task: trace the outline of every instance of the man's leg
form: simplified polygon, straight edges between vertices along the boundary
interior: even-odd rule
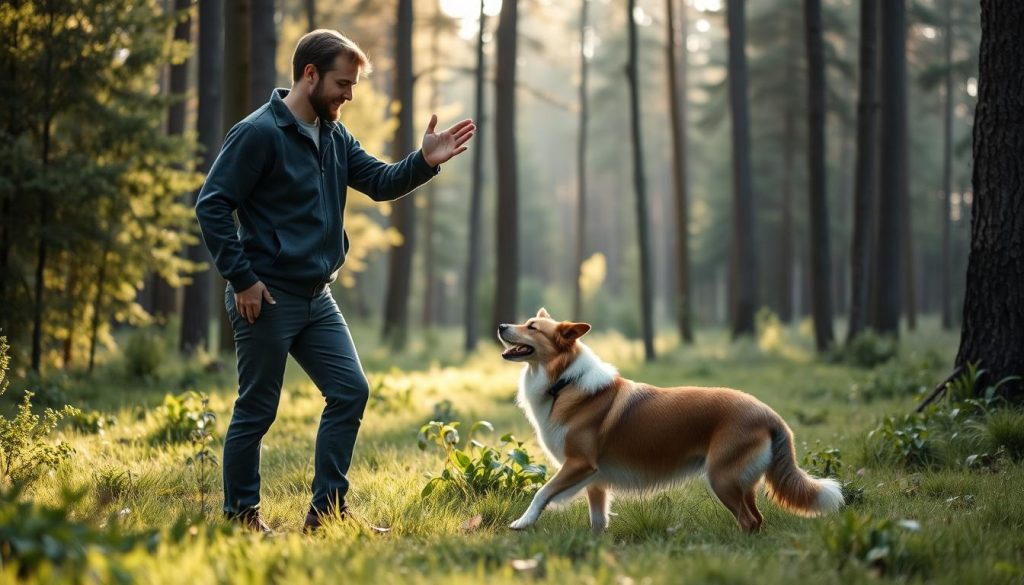
[[[312,488],[313,494],[312,507],[319,514],[344,508],[349,484],[346,474],[350,465],[354,445],[369,393],[368,383],[362,368],[347,324],[332,296],[328,292],[315,298],[311,304],[309,324],[296,338],[292,346],[292,354],[324,395],[326,403],[321,419],[316,441],[315,472]]]
[[[238,312],[235,306],[233,291],[228,287],[225,302],[233,327],[238,368],[239,392],[225,438],[222,466],[224,485],[224,512],[229,515],[236,515],[258,507],[260,500],[260,458],[261,440],[275,420],[289,348],[296,333],[301,327],[306,315],[305,306],[300,299],[273,291],[277,305],[263,304],[259,318],[251,325]]]

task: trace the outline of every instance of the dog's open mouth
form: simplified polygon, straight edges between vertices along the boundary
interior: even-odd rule
[[[534,353],[535,349],[527,345],[517,344],[512,344],[506,349],[501,354],[504,359],[514,359],[528,356]]]

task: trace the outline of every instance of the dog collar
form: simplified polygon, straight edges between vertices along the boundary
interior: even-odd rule
[[[547,389],[547,394],[551,396],[553,399],[558,397],[558,395],[565,387],[578,382],[578,375],[577,377],[567,378],[560,378]]]

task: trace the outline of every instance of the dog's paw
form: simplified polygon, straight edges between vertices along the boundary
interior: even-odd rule
[[[522,530],[528,527],[534,523],[524,515],[518,519],[510,524],[509,527],[514,530]]]

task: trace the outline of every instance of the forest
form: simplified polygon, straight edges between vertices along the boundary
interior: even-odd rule
[[[318,582],[339,578],[363,582],[786,582],[1019,582],[1024,576],[1024,506],[1012,495],[1024,476],[1024,117],[1024,6],[1011,0],[95,0],[8,0],[0,8],[0,575],[0,582]],[[317,28],[341,32],[370,60],[337,120],[366,152],[398,169],[411,153],[427,154],[432,115],[440,132],[466,118],[475,124],[467,151],[440,164],[440,173],[406,196],[387,201],[349,185],[326,197],[342,201],[345,265],[325,279],[369,392],[348,472],[352,518],[308,535],[302,522],[321,465],[318,437],[334,400],[313,366],[293,351],[275,386],[280,397],[255,448],[258,511],[275,537],[252,535],[230,514],[231,437],[247,388],[245,317],[232,320],[240,295],[221,275],[195,211],[222,147],[283,89],[303,95],[293,60],[300,39]],[[591,534],[585,502],[575,500],[551,509],[527,531],[508,528],[559,468],[516,400],[521,367],[503,360],[498,325],[526,323],[543,308],[558,321],[590,324],[583,342],[627,379],[659,386],[730,387],[771,405],[792,428],[799,467],[841,484],[845,507],[815,520],[789,515],[763,495],[761,534],[746,536],[702,480],[615,498],[606,534]],[[237,208],[239,239],[250,230],[248,208]]]

